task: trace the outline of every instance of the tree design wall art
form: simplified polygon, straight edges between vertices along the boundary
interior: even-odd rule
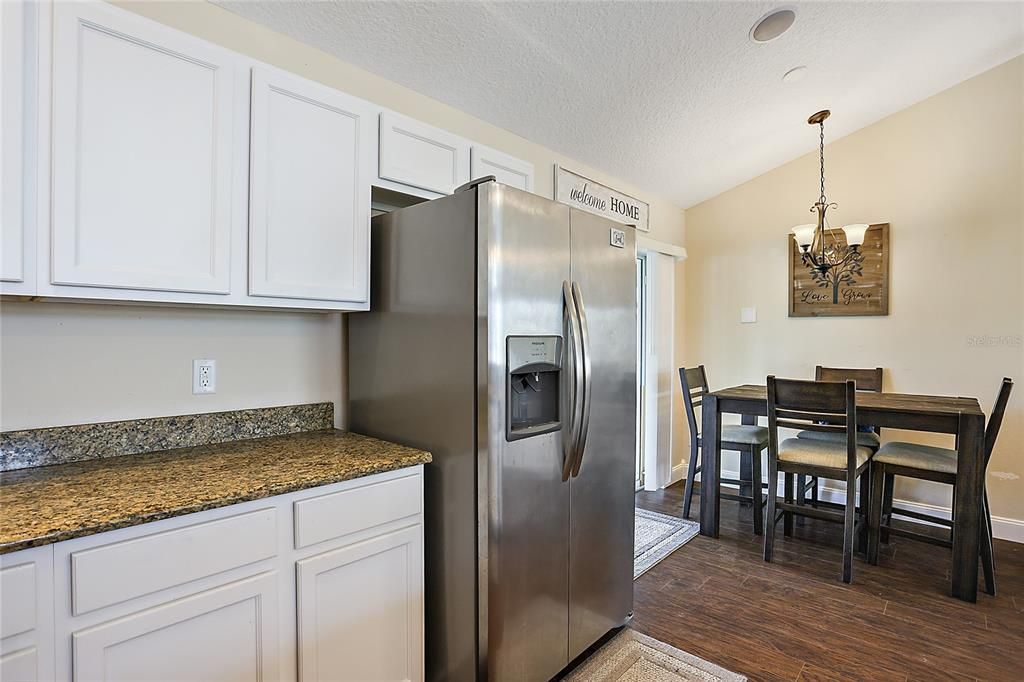
[[[801,257],[799,248],[793,238],[788,236],[790,289],[789,317],[889,315],[888,291],[889,264],[888,243],[889,223],[871,225],[866,233],[864,244],[842,265],[823,272],[807,265]],[[847,247],[843,230],[830,230],[830,241],[842,256]]]

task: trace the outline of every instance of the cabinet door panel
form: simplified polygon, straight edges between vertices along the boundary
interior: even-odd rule
[[[54,8],[52,284],[59,284],[225,294],[229,292],[231,198],[235,56],[202,41],[101,4],[57,3]]]
[[[380,141],[379,176],[384,179],[444,194],[450,194],[455,188],[469,180],[469,142],[451,133],[427,125],[418,121],[386,111],[380,115]]]
[[[275,508],[267,508],[154,534],[74,552],[70,555],[74,615],[78,615],[239,567],[274,556],[277,552],[276,541],[277,518]],[[190,555],[187,561],[166,561],[166,557]]]
[[[6,654],[0,655],[0,680],[7,682],[32,682],[41,681],[45,678],[39,674],[38,657],[38,650],[32,646]]]
[[[369,222],[374,113],[366,103],[324,86],[281,72],[258,68],[252,74],[252,113],[250,211],[250,294],[262,296],[360,302],[368,301]]]
[[[474,179],[493,174],[498,182],[527,191],[533,192],[534,165],[499,151],[479,145],[474,145],[471,151],[471,177]]]
[[[77,632],[72,634],[74,679],[131,682],[205,680],[249,682],[253,680],[277,681],[279,670],[277,595],[277,572],[267,572],[254,577],[200,593]]]
[[[27,562],[0,569],[0,594],[4,595],[0,603],[0,640],[35,629],[37,625],[37,585],[39,569],[36,562]]]
[[[25,282],[25,227],[23,179],[25,175],[23,109],[25,103],[24,76],[24,12],[25,6],[21,1],[0,3],[0,237],[0,281],[18,283]]]
[[[300,680],[304,682],[323,681],[422,680],[423,674],[422,526],[417,525],[297,562],[299,665]]]
[[[0,681],[11,682],[53,679],[54,646],[53,627],[53,546],[44,546],[0,555]]]

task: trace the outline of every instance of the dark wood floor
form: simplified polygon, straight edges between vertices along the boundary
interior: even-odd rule
[[[749,508],[723,500],[720,539],[697,536],[635,582],[635,629],[755,680],[1024,680],[1024,545],[996,540],[997,597],[980,594],[978,604],[963,603],[948,596],[949,550],[899,537],[884,549],[878,566],[867,565],[859,555],[855,560],[852,586],[841,583],[841,525],[806,519],[791,538],[783,538],[781,524],[776,537],[774,562],[763,562],[760,537],[752,534]],[[681,516],[682,484],[663,491],[637,493],[637,507]],[[690,517],[697,516],[697,496]]]

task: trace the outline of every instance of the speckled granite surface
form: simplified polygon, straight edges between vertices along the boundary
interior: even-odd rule
[[[101,459],[0,473],[0,554],[166,518],[272,496],[429,462],[430,453],[356,434],[332,429]]]
[[[131,420],[0,433],[0,471],[5,471],[176,448],[181,448],[331,428],[333,424],[333,405],[329,403],[310,404]]]

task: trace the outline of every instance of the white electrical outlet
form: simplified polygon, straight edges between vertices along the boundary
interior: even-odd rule
[[[212,359],[193,359],[193,394],[212,394],[216,392],[216,361]]]

